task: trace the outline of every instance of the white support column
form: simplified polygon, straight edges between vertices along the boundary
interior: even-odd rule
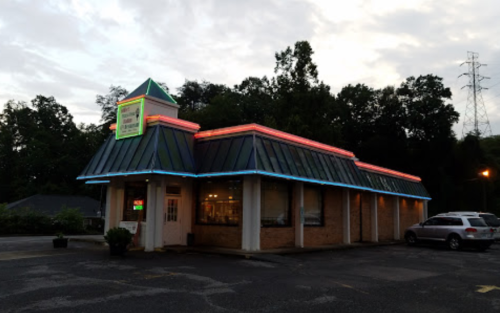
[[[107,187],[106,199],[105,214],[105,227],[104,231],[105,235],[106,233],[109,229],[117,226],[116,222],[117,206],[117,189],[114,183],[112,181]]]
[[[350,236],[350,199],[349,190],[347,189],[343,189],[342,200],[343,225],[343,243],[345,244],[349,244],[351,243]]]
[[[118,227],[123,219],[124,202],[125,194],[125,186],[123,182],[118,182],[116,186],[115,200],[115,204],[114,208],[115,212],[114,217],[114,222],[115,226],[113,227]]]
[[[377,194],[373,192],[371,200],[371,241],[374,242],[378,242],[378,207]]]
[[[426,220],[427,212],[427,200],[423,200],[422,202],[422,206],[420,212],[419,222],[424,222]]]
[[[304,188],[302,182],[295,182],[294,187],[295,202],[293,206],[294,210],[295,220],[295,246],[302,248],[304,247]]]
[[[145,240],[145,251],[148,252],[154,251],[155,227],[156,206],[156,190],[158,183],[155,181],[150,181],[147,186],[147,209],[146,207],[147,213],[146,221]]]
[[[394,199],[393,210],[393,214],[394,234],[394,240],[400,240],[400,221],[399,206],[400,200],[398,196],[395,196]]]
[[[428,219],[428,200],[423,200],[423,220],[422,222]]]
[[[154,219],[153,223],[155,224],[154,233],[154,248],[162,248],[164,245],[163,239],[164,215],[164,204],[166,185],[166,180],[163,176],[156,184],[156,208],[154,216]],[[153,217],[153,214],[149,215]]]
[[[256,251],[260,250],[260,230],[261,208],[261,177],[256,175],[252,176],[246,175],[243,180],[243,191],[242,234],[242,249],[249,251]]]

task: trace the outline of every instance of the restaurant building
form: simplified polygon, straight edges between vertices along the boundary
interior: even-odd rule
[[[121,226],[137,232],[137,244],[149,251],[172,245],[201,245],[255,251],[278,248],[315,247],[364,241],[372,242],[402,239],[405,228],[426,218],[429,195],[418,177],[358,161],[352,152],[256,124],[251,124],[199,132],[200,125],[177,118],[178,106],[173,98],[149,78],[117,105],[117,124],[111,126],[114,132],[100,148],[78,178],[90,184],[107,184],[105,229]]]

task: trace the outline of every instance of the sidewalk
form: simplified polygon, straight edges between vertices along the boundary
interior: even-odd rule
[[[105,245],[104,235],[70,235],[65,237],[69,238],[69,241],[84,242],[93,243],[99,245]]]
[[[317,247],[297,248],[289,248],[273,249],[257,251],[248,251],[240,249],[233,249],[208,246],[166,246],[162,248],[154,250],[157,252],[196,253],[230,255],[262,260],[279,263],[279,256],[282,255],[307,253],[325,251],[344,250],[350,249],[382,246],[402,244],[405,241],[388,241],[386,242],[369,242],[363,243],[341,244]],[[105,245],[104,235],[83,235],[81,236],[68,236],[71,241],[88,242],[100,245]],[[143,250],[141,249],[133,249],[136,250]]]

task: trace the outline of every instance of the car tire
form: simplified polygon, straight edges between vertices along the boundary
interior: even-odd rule
[[[409,232],[405,235],[405,239],[408,245],[411,246],[415,246],[417,243],[417,238],[414,232]]]
[[[454,235],[450,235],[447,241],[448,247],[452,250],[460,250],[462,247],[462,241],[460,237],[460,236],[453,234]]]

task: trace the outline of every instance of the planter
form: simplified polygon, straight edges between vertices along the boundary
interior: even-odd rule
[[[110,253],[111,256],[122,256],[126,253],[127,249],[127,246],[125,245],[109,245]]]
[[[68,238],[56,238],[54,239],[53,240],[53,244],[54,248],[67,248],[68,240]]]

